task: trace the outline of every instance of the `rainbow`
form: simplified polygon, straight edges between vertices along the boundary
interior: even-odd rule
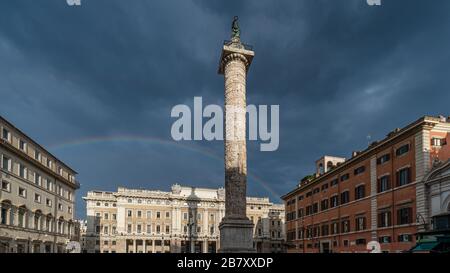
[[[61,150],[74,147],[110,143],[141,143],[171,147],[177,148],[202,155],[215,160],[223,162],[223,158],[210,149],[196,145],[195,146],[187,145],[180,141],[169,140],[155,137],[130,135],[117,135],[115,136],[96,136],[71,140],[55,144],[49,145],[49,149],[54,150]],[[248,172],[249,181],[255,181],[268,192],[272,198],[280,199],[280,195],[269,186],[269,184],[255,174]]]

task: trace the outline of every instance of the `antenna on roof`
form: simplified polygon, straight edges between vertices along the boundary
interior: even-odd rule
[[[371,134],[369,133],[366,137],[368,144],[369,147],[371,143]]]

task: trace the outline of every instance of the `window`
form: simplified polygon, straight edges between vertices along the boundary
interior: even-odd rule
[[[20,164],[19,165],[19,176],[25,179],[27,179],[27,169],[24,165]]]
[[[364,172],[365,172],[365,166],[361,166],[357,168],[354,170],[354,175],[358,175]]]
[[[142,231],[142,226],[143,225],[139,224],[138,223],[136,231],[137,233],[141,233]]]
[[[3,170],[11,172],[11,159],[3,155],[2,168]]]
[[[156,218],[159,219],[161,218],[161,213],[158,211],[156,214]]]
[[[147,211],[146,213],[146,217],[147,219],[151,219],[152,213],[151,211]]]
[[[112,220],[117,220],[117,214],[113,213],[115,214],[112,214]]]
[[[165,233],[168,234],[170,233],[170,227],[171,226],[167,225],[165,227]]]
[[[342,175],[340,179],[342,181],[344,181],[349,179],[349,174],[348,173],[343,175]]]
[[[339,182],[339,180],[337,179],[335,179],[331,181],[330,185],[332,186],[336,186]]]
[[[19,149],[23,151],[26,151],[26,146],[27,148],[26,142],[22,140],[19,140]]]
[[[339,202],[338,195],[334,195],[336,196],[332,196],[330,199],[330,207],[333,208],[338,206],[339,204]]]
[[[59,165],[58,167],[58,174],[62,176],[63,174],[63,170]]]
[[[35,176],[35,184],[39,185],[40,187],[41,185],[41,176],[37,173],[36,172],[34,178]]]
[[[34,155],[35,160],[40,161],[41,161],[41,155],[39,151],[35,150]]]
[[[340,233],[339,232],[339,223],[337,222],[333,222],[331,225],[331,233],[332,235]]]
[[[319,193],[320,191],[320,189],[319,188],[315,188],[313,191],[313,194]]]
[[[132,226],[133,225],[129,224],[127,226],[127,233],[131,233],[132,231]]]
[[[446,139],[444,138],[432,138],[431,141],[431,145],[437,147],[443,146],[447,144]]]
[[[52,205],[52,200],[48,198],[46,198],[46,205],[49,207],[53,206]]]
[[[378,214],[378,227],[382,228],[383,227],[387,227],[391,226],[391,212],[389,211],[383,211]]]
[[[46,164],[48,168],[52,168],[52,162],[48,157],[46,163]]]
[[[18,194],[20,196],[26,198],[26,190],[23,188],[19,187]]]
[[[312,214],[312,205],[311,207],[310,205],[306,207],[306,214],[307,216],[311,214]]]
[[[328,209],[328,199],[325,199],[321,201],[321,210],[325,210]]]
[[[107,213],[104,214],[104,219],[107,220],[109,220],[109,214]]]
[[[132,210],[128,210],[127,213],[127,217],[132,217]]]
[[[321,226],[318,225],[314,226],[313,231],[313,236],[315,237],[319,237],[321,235],[320,232],[320,227]]]
[[[397,211],[397,224],[399,225],[403,225],[412,223],[412,208],[408,207],[406,208],[402,208],[398,210]]]
[[[2,180],[1,187],[3,191],[9,192],[11,191],[11,187],[10,182],[6,181],[7,180]]]
[[[386,154],[382,156],[378,158],[377,159],[377,165],[380,165],[385,163],[389,161],[390,159],[390,154]]]
[[[313,206],[313,213],[318,213],[318,203],[314,203]]]
[[[104,229],[104,234],[108,234],[109,231],[108,226],[105,226]],[[107,242],[106,240],[105,242]]]
[[[321,186],[321,190],[323,191],[327,189],[328,189],[328,183],[326,183]]]
[[[312,192],[310,190],[307,194],[306,192],[306,197],[308,197],[312,196]]]
[[[386,191],[390,189],[390,176],[388,175],[386,175],[382,177],[378,180],[378,192],[380,193]]]
[[[382,244],[391,243],[391,237],[389,236],[382,236],[380,237],[379,238],[379,243]]]
[[[142,212],[141,211],[137,211],[137,218],[141,218],[142,216]]]
[[[183,218],[184,220],[188,220],[188,213],[184,212],[186,213],[183,213]]]
[[[298,210],[298,217],[300,218],[304,216],[304,210],[305,209],[301,208],[299,209]]]
[[[346,192],[342,192],[341,195],[341,204],[345,204],[348,203],[350,198],[349,197],[349,191],[344,191]]]
[[[398,242],[411,242],[412,240],[412,235],[408,234],[402,234],[398,236]]]
[[[357,200],[365,197],[365,185],[361,185],[355,188],[355,200]]]
[[[305,196],[301,195],[298,197],[298,201],[300,201],[304,199],[304,197]]]
[[[400,156],[407,153],[409,150],[409,144],[406,144],[402,146],[396,150],[396,156]]]
[[[47,190],[52,191],[53,191],[53,185],[52,180],[51,182],[48,178],[46,181],[47,181]]]
[[[149,224],[148,226],[147,224],[146,231],[148,234],[151,233],[151,225]]]
[[[341,229],[343,233],[351,232],[350,231],[350,220],[346,219],[347,220],[343,220],[341,223]]]
[[[160,225],[157,225],[156,228],[156,233],[159,234],[161,233],[161,229]]]
[[[366,226],[366,218],[364,216],[360,216],[355,219],[355,227],[356,231],[358,231],[365,230]]]
[[[211,235],[214,234],[215,230],[214,226],[210,226],[210,233]]]
[[[166,212],[165,217],[166,218],[170,218],[170,212]]]
[[[410,168],[408,167],[409,168],[405,168],[397,172],[397,186],[402,186],[410,183],[411,181]]]
[[[9,130],[8,130],[5,128],[3,128],[2,135],[2,137],[4,140],[11,141],[10,138],[10,134]]]
[[[329,234],[329,226],[328,224],[324,224],[323,226],[322,224],[321,231],[321,235],[324,236],[328,236]]]
[[[357,245],[366,245],[366,239],[362,238],[358,239],[357,238],[355,242],[356,244]]]
[[[60,202],[58,205],[58,209],[61,211],[63,211],[63,206]]]
[[[38,203],[41,203],[41,196],[39,194],[35,194],[34,201]]]

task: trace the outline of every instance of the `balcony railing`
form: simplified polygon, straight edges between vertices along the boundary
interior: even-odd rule
[[[247,44],[241,43],[233,43],[233,41],[229,40],[225,40],[224,43],[224,45],[229,46],[234,45],[232,46],[236,46],[240,48],[242,47],[243,49],[252,51],[253,50],[253,46]],[[238,45],[240,46],[237,46]]]

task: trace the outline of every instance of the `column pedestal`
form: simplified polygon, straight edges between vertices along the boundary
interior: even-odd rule
[[[219,227],[220,231],[220,246],[219,253],[255,253],[255,249],[253,247],[253,223],[248,219],[225,219],[220,223]]]

